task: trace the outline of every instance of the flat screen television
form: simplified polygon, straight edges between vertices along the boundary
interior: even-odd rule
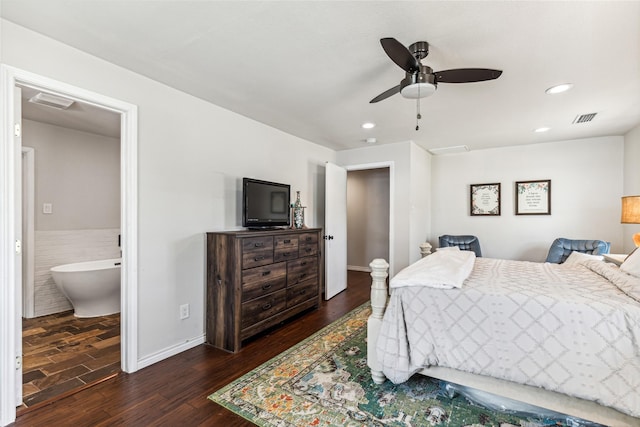
[[[242,223],[243,227],[254,228],[272,228],[276,227],[289,226],[290,222],[290,185],[265,181],[249,178],[243,178],[243,192]]]

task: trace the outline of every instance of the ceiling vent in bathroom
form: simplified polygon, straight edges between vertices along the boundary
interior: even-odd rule
[[[597,113],[588,113],[590,114],[585,114],[579,115],[574,119],[573,124],[589,122],[593,120]]]
[[[73,100],[56,95],[51,94],[42,92],[39,93],[30,98],[29,102],[59,109],[66,109],[70,107],[74,102]]]

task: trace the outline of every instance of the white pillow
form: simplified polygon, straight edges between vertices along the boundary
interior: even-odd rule
[[[595,255],[587,254],[575,251],[573,251],[566,259],[563,264],[568,265],[582,264],[587,261],[596,260],[602,261],[604,256],[599,255]]]
[[[442,247],[436,248],[436,251],[458,251],[460,250],[458,246],[449,246],[447,247]]]
[[[630,275],[640,278],[640,251],[636,248],[625,260],[620,266],[620,270],[625,272]]]

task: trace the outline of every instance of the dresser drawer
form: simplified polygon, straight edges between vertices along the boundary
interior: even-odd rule
[[[287,260],[294,259],[298,257],[298,235],[284,235],[282,236],[277,236],[273,239],[275,240],[274,247],[274,260],[275,262]]]
[[[309,256],[313,256],[318,254],[318,233],[304,233],[299,236],[299,257]]]
[[[287,291],[285,289],[269,294],[263,297],[242,303],[241,318],[241,329],[245,329],[280,312],[286,308]]]
[[[318,295],[318,281],[313,279],[302,282],[291,287],[287,288],[287,307],[292,307],[307,300],[312,299],[317,299]]]
[[[245,269],[259,266],[273,263],[273,236],[265,236],[263,237],[255,237],[242,239],[242,268]]]
[[[287,264],[287,286],[291,286],[304,281],[313,279],[317,280],[318,276],[318,257],[304,257],[296,260],[288,261]]]
[[[246,301],[263,295],[285,287],[287,270],[286,262],[272,264],[253,268],[242,271],[242,301]]]
[[[283,289],[286,287],[286,275],[277,275],[265,278],[265,279],[247,283],[243,283],[242,296],[242,300],[243,302],[258,298],[275,291]]]

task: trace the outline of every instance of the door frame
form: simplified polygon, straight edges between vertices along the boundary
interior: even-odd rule
[[[14,174],[16,170],[14,136],[15,129],[14,86],[25,86],[53,93],[81,102],[89,104],[121,114],[121,247],[122,251],[121,290],[121,369],[129,374],[138,370],[138,285],[137,280],[138,242],[137,179],[138,174],[137,159],[137,133],[138,113],[135,105],[0,63],[0,108],[1,112],[0,155],[0,233],[3,237],[0,242],[0,326],[0,412],[0,426],[14,422],[16,416],[15,393],[16,370],[21,369],[21,356],[17,355],[16,339],[21,335],[21,320],[22,307],[17,307],[15,302],[18,289],[16,282],[15,250],[17,211],[14,201],[17,189]]]
[[[22,315],[31,318],[35,316],[34,262],[34,257],[35,209],[35,150],[30,147],[25,147],[23,144],[22,149],[23,168],[22,172],[23,180],[22,186],[23,226],[22,244],[23,252],[23,274],[22,279],[23,283],[22,296]],[[21,292],[18,288],[16,292]]]
[[[341,166],[346,169],[347,172],[354,171],[375,169],[388,168],[389,170],[389,222],[389,260],[385,260],[389,263],[389,277],[393,277],[394,271],[394,260],[395,256],[394,241],[394,205],[393,203],[395,190],[395,175],[394,168],[395,166],[393,161],[386,161],[382,162],[379,162]]]

